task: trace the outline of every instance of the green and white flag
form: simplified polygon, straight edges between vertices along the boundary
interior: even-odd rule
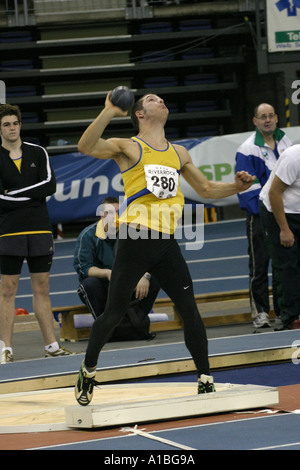
[[[300,50],[300,0],[266,0],[267,25],[268,45],[268,52],[274,52],[291,51]]]

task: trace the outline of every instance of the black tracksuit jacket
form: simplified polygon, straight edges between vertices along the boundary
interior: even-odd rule
[[[20,172],[9,155],[9,151],[0,146],[0,236],[12,234],[52,231],[51,223],[49,218],[46,201],[46,197],[52,195],[56,190],[56,181],[54,172],[50,164],[49,156],[47,152],[43,147],[30,143],[22,142],[22,159]]]

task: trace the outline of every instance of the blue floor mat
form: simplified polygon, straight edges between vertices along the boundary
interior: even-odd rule
[[[247,367],[221,371],[213,371],[211,372],[214,378],[214,383],[230,383],[244,385],[250,384],[275,387],[299,384],[300,382],[300,367],[290,362],[289,363],[265,365],[251,367]],[[195,381],[195,375],[187,374],[189,375],[178,375],[170,377],[161,378],[159,379],[168,382],[191,382]],[[147,380],[147,382],[157,382],[157,378]]]

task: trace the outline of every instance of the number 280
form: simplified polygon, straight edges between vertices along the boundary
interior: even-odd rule
[[[172,177],[168,178],[163,176],[161,178],[155,175],[153,176],[152,176],[151,180],[154,181],[153,185],[159,187],[160,187],[163,189],[168,189],[169,191],[173,191],[175,188],[175,181]]]

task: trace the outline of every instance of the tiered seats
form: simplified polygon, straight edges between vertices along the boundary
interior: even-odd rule
[[[166,132],[168,139],[216,135],[231,129],[230,122],[236,112],[231,105],[230,94],[236,90],[238,69],[244,60],[235,45],[234,30],[225,29],[221,41],[209,38],[220,37],[220,31],[210,19],[187,18],[164,21],[121,21],[75,25],[69,25],[67,29],[40,26],[32,27],[30,31],[8,29],[0,35],[1,75],[7,86],[7,102],[19,104],[25,118],[22,130],[25,137],[37,138],[52,154],[75,150],[81,133],[102,108],[107,91],[121,83],[133,89],[137,98],[146,93],[157,93],[163,97],[170,111]],[[129,117],[113,121],[107,130],[107,135],[132,136],[133,130]],[[223,47],[224,37],[227,36],[226,53]]]

